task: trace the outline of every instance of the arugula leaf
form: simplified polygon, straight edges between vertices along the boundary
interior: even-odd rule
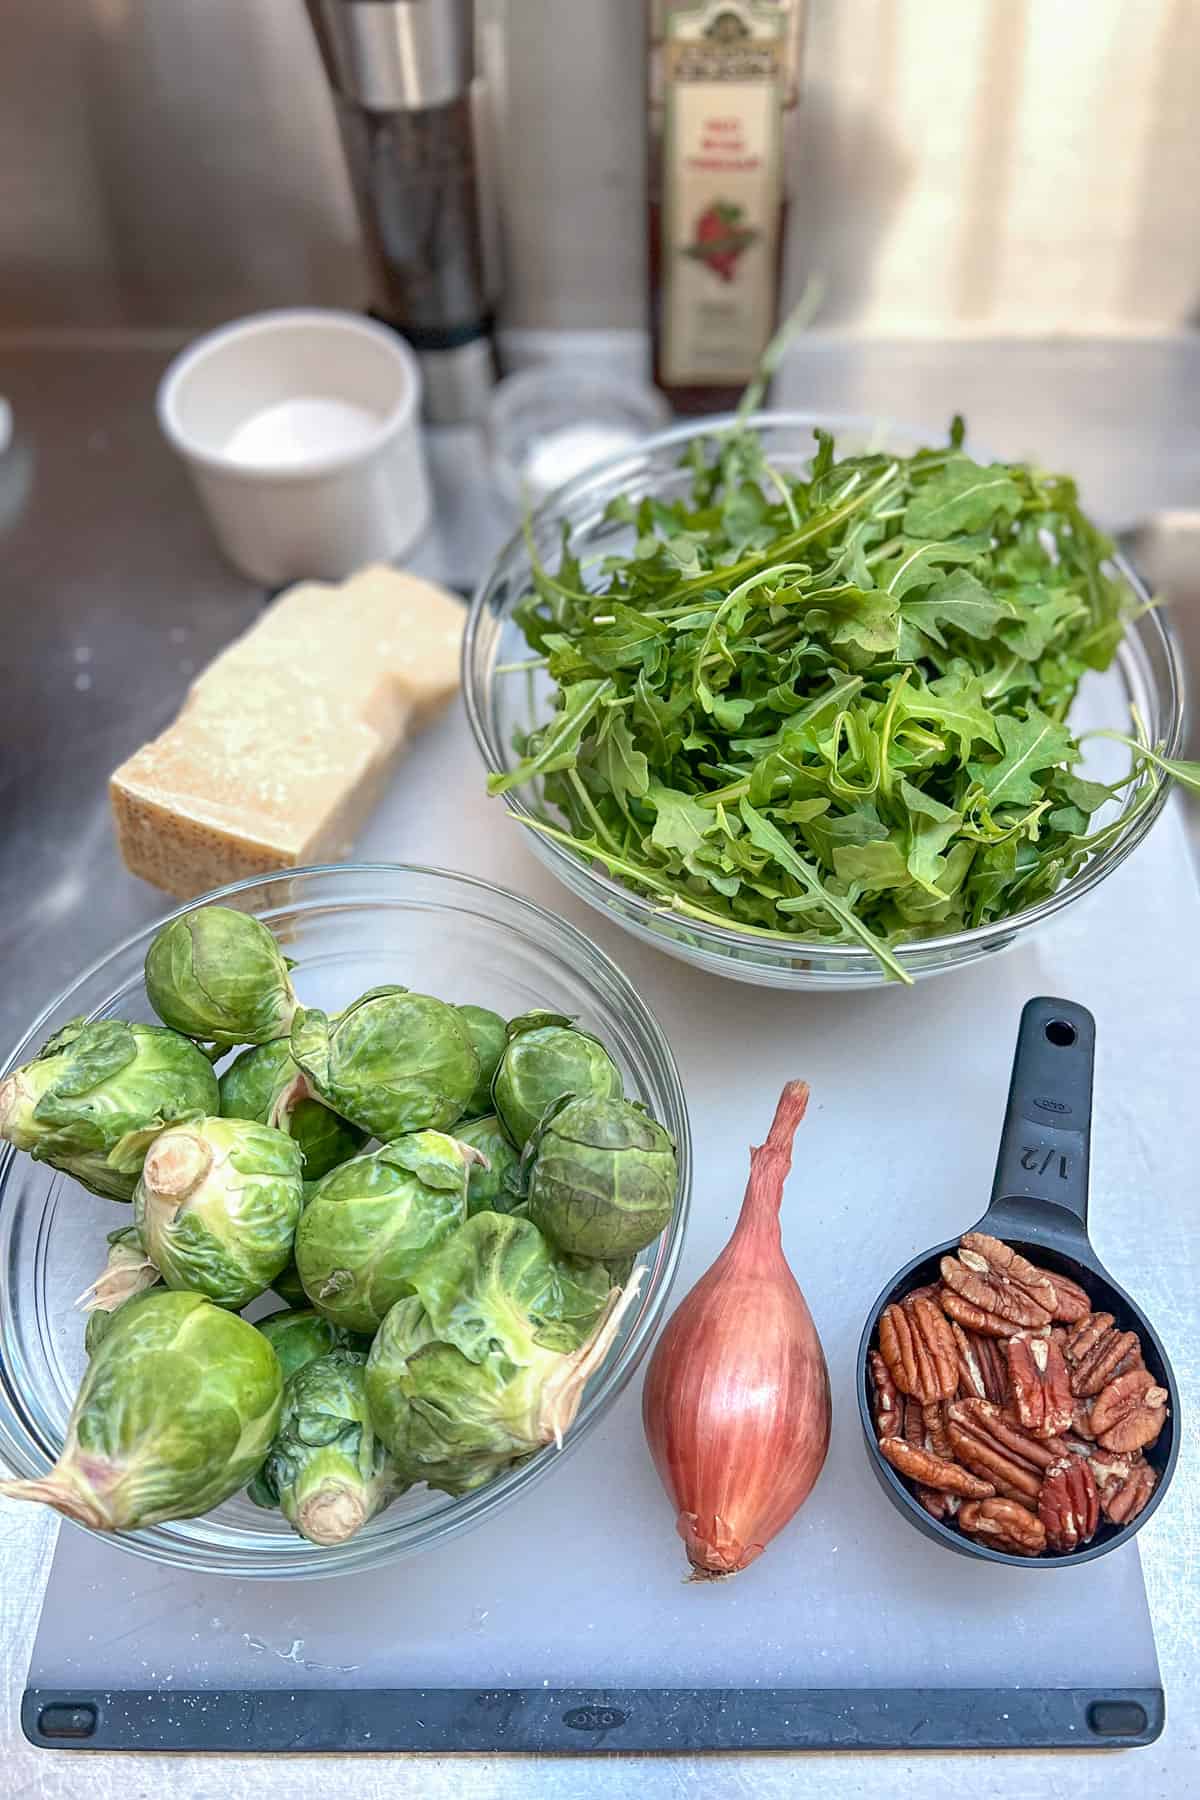
[[[821,881],[819,873],[797,855],[778,831],[743,799],[740,804],[740,812],[752,841],[765,850],[790,874],[838,921],[849,936],[857,938],[872,949],[886,968],[899,980],[911,985],[912,978],[894,955],[870,930],[845,902],[831,893]],[[782,901],[779,910],[786,910],[790,902]]]
[[[903,851],[890,837],[858,845],[834,848],[833,863],[838,878],[848,885],[856,885],[864,891],[877,891],[910,885],[910,875]]]
[[[611,707],[604,716],[590,761],[590,770],[606,790],[618,798],[646,796],[650,786],[649,765],[645,753],[637,748],[633,736],[622,712]]]
[[[685,793],[655,783],[649,788],[648,797],[657,814],[651,835],[652,841],[659,849],[680,851],[686,858],[700,848],[706,836],[717,827],[714,813]]]
[[[918,627],[937,644],[944,647],[945,641],[941,627],[948,626],[981,640],[991,639],[1002,620],[1016,620],[1019,616],[1013,602],[1004,595],[992,593],[970,570],[961,568],[936,582],[920,596],[905,601],[902,608],[904,620]]]
[[[1134,752],[1135,767],[1147,762],[1165,773],[1191,792],[1200,792],[1200,761],[1168,758],[1146,743],[1110,730],[1097,730],[1086,734],[1090,737],[1102,737],[1125,744]]]
[[[905,866],[913,881],[931,893],[945,894],[942,882],[946,869],[944,852],[961,828],[963,815],[906,781],[900,781],[900,796],[908,812],[908,839]]]
[[[989,764],[977,762],[968,765],[969,773],[993,808],[1000,803],[1038,801],[1042,790],[1033,778],[1036,773],[1073,759],[1076,747],[1069,732],[1030,703],[1025,719],[1001,715],[997,722],[1004,753],[997,762]]]
[[[997,517],[1012,519],[1022,510],[1022,494],[1009,469],[1000,463],[982,467],[962,454],[949,456],[940,469],[919,483],[904,512],[904,530],[913,536],[944,539],[961,532],[977,532],[990,528]]]
[[[568,767],[574,762],[584,733],[599,711],[604,698],[612,690],[609,680],[581,680],[559,691],[563,703],[558,714],[538,737],[537,747],[513,770],[489,777],[488,789],[491,794],[500,794],[541,774]]]
[[[902,539],[890,558],[877,566],[876,573],[879,585],[891,596],[900,600],[911,590],[925,587],[936,579],[939,567],[973,562],[988,549],[987,536],[965,538],[956,542],[945,542],[934,538],[912,541]]]
[[[996,749],[1001,748],[997,720],[990,710],[983,677],[956,668],[925,686],[909,683],[905,685],[897,704],[898,718],[931,721],[946,734],[956,739],[962,753],[968,752],[974,742],[981,740]]]

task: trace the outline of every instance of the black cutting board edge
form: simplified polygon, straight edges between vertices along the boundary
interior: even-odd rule
[[[1164,1729],[1165,1703],[1162,1689],[895,1689],[766,1690],[762,1689],[465,1690],[447,1689],[114,1691],[103,1693],[29,1688],[23,1696],[21,1717],[24,1734],[34,1746],[58,1749],[192,1753],[382,1752],[571,1754],[791,1750],[1024,1750],[1133,1747],[1153,1743]]]

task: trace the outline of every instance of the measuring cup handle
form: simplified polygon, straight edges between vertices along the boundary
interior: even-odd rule
[[[1029,999],[1022,1011],[989,1212],[1003,1214],[1006,1202],[1038,1202],[1065,1209],[1086,1226],[1095,1034],[1095,1019],[1085,1007],[1066,1000],[1044,996]]]

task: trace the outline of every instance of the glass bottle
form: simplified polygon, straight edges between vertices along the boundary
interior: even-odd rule
[[[787,207],[786,182],[798,91],[804,0],[649,0],[649,259],[655,380],[679,413],[727,410],[735,405],[778,321]]]

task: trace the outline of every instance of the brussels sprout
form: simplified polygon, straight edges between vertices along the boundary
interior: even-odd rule
[[[355,1331],[374,1333],[393,1301],[412,1291],[410,1279],[421,1258],[453,1232],[466,1216],[467,1170],[478,1153],[439,1132],[426,1131],[407,1135],[348,1162],[323,1179],[302,1214],[294,1245],[297,1267],[309,1302],[328,1318]]]
[[[164,1027],[110,1020],[77,1020],[68,1023],[48,1041],[36,1058],[0,1081],[0,1138],[71,1175],[92,1192],[115,1200],[130,1201],[147,1147],[167,1123],[216,1110],[217,1082],[208,1059],[191,1041]]]
[[[478,1082],[479,1062],[467,1028],[457,1009],[435,998],[390,985],[370,990],[332,1020],[317,1009],[299,1010],[291,1032],[291,1052],[317,1098],[366,1131],[386,1141],[419,1129],[445,1130],[461,1117]]]
[[[259,1044],[288,1035],[297,1005],[289,973],[290,966],[267,927],[252,916],[225,906],[208,905],[174,919],[155,936],[145,960],[145,984],[151,1004],[163,1022],[193,1038],[211,1042],[221,1050],[243,1044]]]
[[[161,1280],[160,1273],[144,1252],[135,1226],[127,1226],[108,1234],[109,1249],[105,1269],[76,1302],[87,1315],[83,1346],[90,1357],[111,1324],[116,1312],[126,1303]]]
[[[286,1383],[279,1427],[263,1467],[249,1487],[250,1498],[261,1506],[278,1506],[297,1532],[317,1545],[334,1545],[347,1540],[404,1489],[392,1472],[386,1449],[373,1429],[366,1401],[364,1375],[366,1356],[343,1348],[306,1362]]]
[[[669,1221],[675,1201],[678,1173],[675,1145],[669,1132],[628,1101],[593,1097],[563,1099],[548,1111],[526,1149],[528,1217],[562,1251],[589,1258],[616,1258],[637,1252],[657,1237]]]
[[[141,1242],[170,1289],[199,1291],[223,1307],[240,1308],[265,1290],[288,1264],[301,1211],[301,1159],[298,1147],[283,1132],[249,1121],[211,1117],[161,1133],[148,1153],[134,1197],[134,1216]]]
[[[487,1161],[473,1164],[469,1174],[467,1200],[468,1215],[487,1210],[508,1213],[521,1203],[524,1193],[520,1172],[520,1158],[505,1135],[496,1114],[488,1115],[459,1124],[453,1129],[456,1139],[479,1151]]]
[[[299,1098],[276,1117],[271,1116],[274,1101],[299,1075],[287,1038],[246,1049],[220,1077],[220,1115],[274,1124],[287,1131],[302,1151],[305,1178],[314,1181],[355,1154],[366,1140],[367,1134],[339,1117],[314,1098]]]
[[[620,1072],[598,1039],[577,1029],[556,1015],[532,1013],[509,1022],[508,1041],[495,1075],[492,1089],[495,1109],[515,1146],[522,1149],[549,1106],[567,1094],[620,1098],[624,1089]]]
[[[475,1088],[466,1105],[465,1117],[472,1118],[492,1112],[491,1087],[493,1077],[506,1043],[507,1026],[505,1021],[498,1013],[472,1004],[456,1008],[466,1026],[479,1063],[479,1074]]]
[[[336,1325],[311,1308],[286,1308],[255,1321],[255,1326],[267,1338],[279,1359],[285,1382],[306,1364],[333,1351],[346,1349],[367,1352],[370,1340]]]
[[[71,1413],[64,1448],[55,1467],[40,1479],[0,1483],[0,1494],[45,1502],[76,1521],[97,1530],[131,1530],[169,1519],[196,1516],[219,1504],[247,1483],[266,1456],[278,1423],[283,1381],[278,1361],[267,1339],[247,1322],[198,1294],[153,1289],[122,1305],[91,1359]]]
[[[393,1305],[373,1343],[367,1363],[367,1393],[373,1419],[401,1475],[459,1495],[483,1484],[518,1460],[562,1436],[573,1421],[584,1386],[604,1358],[618,1327],[621,1305],[601,1266],[562,1259],[529,1221],[483,1211],[468,1220],[437,1252],[425,1258],[411,1278],[415,1293]]]

